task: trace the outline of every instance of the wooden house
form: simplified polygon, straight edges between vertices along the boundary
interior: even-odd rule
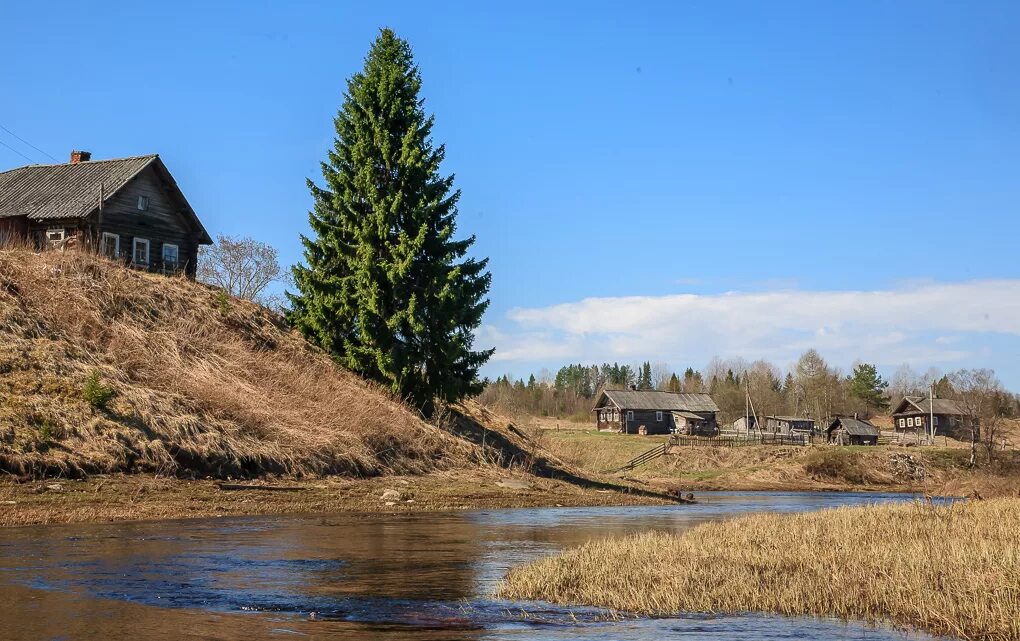
[[[191,278],[195,275],[199,246],[213,242],[158,154],[92,162],[89,152],[74,151],[68,164],[31,165],[0,172],[0,245],[10,241],[26,241],[40,248],[76,246],[90,248],[139,269],[169,273],[183,272]]]
[[[599,393],[592,411],[597,429],[636,434],[664,434],[671,433],[713,435],[718,434],[717,415],[719,409],[707,393],[679,393],[659,391],[617,390],[604,390]]]
[[[867,421],[853,417],[837,417],[826,430],[827,440],[831,443],[842,445],[877,445],[880,431],[876,426]]]
[[[971,428],[978,425],[976,418],[968,416],[955,401],[948,399],[907,396],[893,409],[892,416],[895,431],[900,432],[941,435],[964,439],[969,439],[971,435]]]
[[[765,422],[765,432],[776,434],[810,434],[814,433],[815,427],[815,421],[811,418],[788,416],[767,416]]]

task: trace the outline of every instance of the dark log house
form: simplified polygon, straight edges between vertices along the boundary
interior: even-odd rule
[[[38,248],[62,248],[75,246],[91,248],[135,268],[165,273],[182,273],[195,277],[199,246],[213,242],[158,154],[91,162],[89,152],[73,151],[69,164],[31,165],[0,172],[0,245],[13,241],[29,242]]]

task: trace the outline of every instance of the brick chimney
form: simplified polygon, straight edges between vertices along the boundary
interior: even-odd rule
[[[72,150],[70,157],[70,164],[78,164],[81,162],[88,162],[91,158],[91,153],[87,151]]]

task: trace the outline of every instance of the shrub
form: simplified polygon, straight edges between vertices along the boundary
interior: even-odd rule
[[[93,371],[87,379],[82,391],[82,396],[93,408],[98,409],[105,410],[109,402],[113,395],[113,390],[109,387],[103,384],[98,371]]]

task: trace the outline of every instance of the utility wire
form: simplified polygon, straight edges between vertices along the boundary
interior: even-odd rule
[[[1,140],[0,141],[0,145],[5,147],[24,158],[30,162],[35,163],[36,161],[28,156],[17,150]]]
[[[18,140],[51,159],[55,162],[60,162],[57,158],[37,147],[31,143],[16,134],[1,124],[0,125],[0,129],[6,132]]]

